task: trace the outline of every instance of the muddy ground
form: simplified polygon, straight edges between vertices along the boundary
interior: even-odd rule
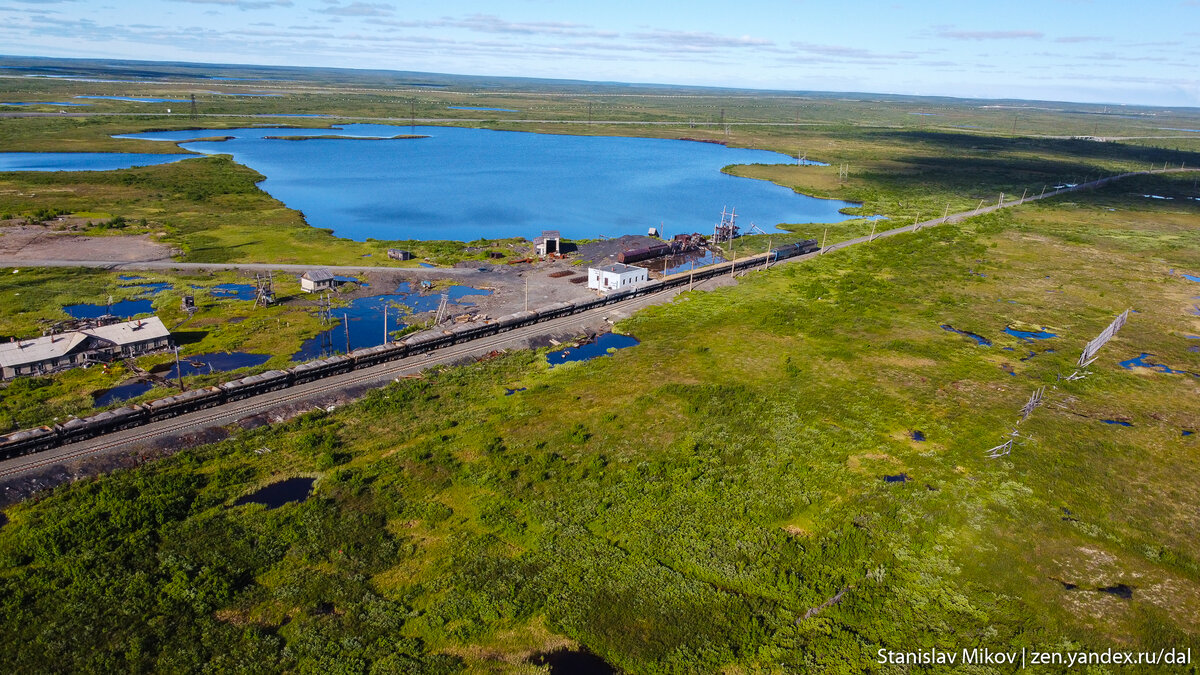
[[[170,246],[153,241],[150,234],[99,237],[70,234],[63,231],[64,222],[53,225],[37,224],[33,225],[19,224],[15,221],[0,221],[0,257],[10,260],[61,260],[65,261],[108,260],[115,262],[143,262],[168,260],[180,251]]]

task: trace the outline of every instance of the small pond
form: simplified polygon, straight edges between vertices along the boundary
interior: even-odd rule
[[[310,496],[316,478],[293,478],[270,484],[249,495],[244,496],[235,501],[234,506],[238,506],[252,503],[265,505],[268,510],[280,507],[288,503],[303,502]]]
[[[220,299],[234,299],[248,301],[254,301],[256,298],[257,289],[255,285],[249,284],[224,283],[213,286],[208,293],[213,297]],[[197,286],[193,286],[193,288],[202,288]]]
[[[239,352],[213,353],[184,356],[180,356],[180,364],[183,376],[202,375],[235,370],[242,368],[261,365],[271,358],[271,355]],[[177,378],[179,374],[173,360],[164,376],[168,381]]]
[[[130,299],[116,302],[110,306],[102,304],[82,304],[63,306],[64,311],[73,318],[81,319],[88,318],[98,318],[109,314],[122,318],[130,318],[144,314],[150,314],[154,312],[152,299]]]
[[[1032,342],[1035,340],[1042,340],[1057,337],[1057,334],[1046,331],[1044,328],[1040,331],[1026,331],[1017,329],[1007,325],[1003,332],[1019,339],[1025,342]]]
[[[154,388],[154,383],[139,381],[134,381],[104,390],[93,392],[94,407],[101,408],[142,395]]]
[[[1117,425],[1125,427],[1131,427],[1134,425],[1129,422],[1120,420],[1102,419],[1101,421],[1106,424],[1111,425]]]
[[[608,333],[598,336],[593,342],[580,346],[571,346],[547,353],[547,359],[551,366],[574,361],[584,361],[607,355],[609,349],[621,349],[638,345],[639,341],[631,336],[612,333]]]
[[[1142,353],[1137,357],[1123,361],[1118,364],[1123,368],[1130,369],[1137,367],[1150,369],[1165,374],[1185,374],[1200,377],[1198,374],[1184,370],[1175,370],[1166,365],[1147,361],[1147,357],[1154,356],[1149,353]]]
[[[135,283],[122,284],[121,288],[133,288],[140,289],[140,296],[153,296],[171,288],[174,286],[169,282],[139,282]]]
[[[598,656],[587,651],[560,649],[553,651],[534,655],[530,660],[533,665],[540,666],[548,666],[549,675],[615,675],[619,671]]]

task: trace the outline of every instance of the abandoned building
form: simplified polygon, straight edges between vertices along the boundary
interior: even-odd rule
[[[307,270],[300,278],[301,289],[305,292],[310,293],[333,289],[339,284],[336,276],[326,269]]]
[[[387,249],[387,255],[389,259],[401,261],[406,261],[412,259],[413,255],[410,251],[392,248]]]
[[[170,333],[158,317],[150,317],[23,340],[15,340],[0,344],[0,379],[7,380],[23,375],[39,375],[93,363],[102,363],[122,358],[136,356],[168,348],[171,344]]]
[[[537,255],[542,256],[553,254],[561,254],[561,236],[559,231],[542,231],[541,236],[534,238],[535,251]]]

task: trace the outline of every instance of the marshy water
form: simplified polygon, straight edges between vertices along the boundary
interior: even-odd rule
[[[740,221],[769,229],[777,223],[827,223],[847,220],[838,210],[857,204],[807,197],[770,182],[726,175],[720,169],[731,164],[794,164],[796,160],[778,153],[681,140],[557,135],[462,128],[352,124],[320,129],[287,129],[288,137],[333,136],[319,143],[300,143],[268,137],[281,135],[279,129],[255,128],[150,132],[121,137],[178,142],[187,150],[207,154],[231,154],[235,160],[268,176],[259,186],[288,206],[303,211],[309,223],[352,239],[450,239],[463,241],[516,236],[532,237],[543,229],[555,229],[571,239],[640,234],[662,222],[670,232],[709,232],[725,206],[736,207]],[[232,137],[224,141],[189,141],[212,136]],[[425,138],[392,139],[398,134],[421,135]]]
[[[637,345],[639,341],[631,336],[612,333],[607,333],[599,336],[592,342],[579,346],[570,346],[548,353],[547,360],[551,366],[574,361],[584,361],[607,355],[610,349],[621,349]]]

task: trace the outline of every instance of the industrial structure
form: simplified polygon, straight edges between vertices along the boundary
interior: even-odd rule
[[[389,248],[387,251],[388,258],[392,260],[405,261],[412,259],[413,255],[410,251],[393,248]]]
[[[535,251],[537,255],[541,256],[561,254],[561,236],[560,231],[552,230],[542,232],[541,236],[534,238]]]
[[[94,363],[106,363],[117,359],[136,356],[168,348],[171,343],[169,331],[156,316],[43,336],[38,338],[11,341],[0,345],[0,379],[8,380],[18,376],[40,375]]]
[[[619,263],[609,265],[596,268],[589,268],[588,281],[588,288],[605,293],[629,288],[637,284],[648,281],[648,269]]]

